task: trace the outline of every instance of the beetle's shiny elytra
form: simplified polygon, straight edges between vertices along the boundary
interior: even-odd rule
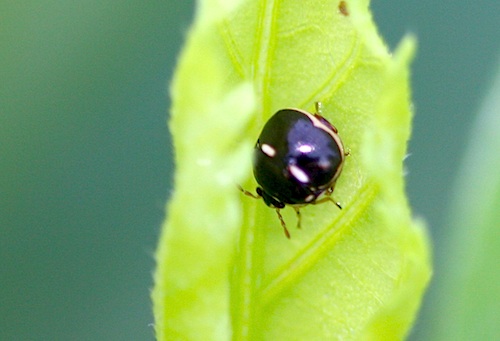
[[[261,197],[268,206],[275,209],[286,236],[291,238],[280,212],[287,204],[295,209],[298,221],[296,226],[300,227],[300,207],[310,204],[315,204],[331,201],[341,208],[340,204],[334,201],[331,197],[336,181],[341,173],[346,154],[341,140],[335,127],[320,115],[321,103],[317,102],[315,114],[299,109],[292,108],[279,110],[266,123],[255,145],[254,154],[253,172],[256,180],[259,185],[256,190],[258,195],[242,190],[246,194],[257,198]]]

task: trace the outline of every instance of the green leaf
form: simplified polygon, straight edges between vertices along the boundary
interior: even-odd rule
[[[438,275],[430,297],[433,303],[429,308],[429,322],[424,331],[427,340],[491,340],[498,339],[499,332],[500,296],[500,270],[498,263],[500,256],[500,211],[498,207],[500,200],[500,136],[498,132],[500,125],[500,62],[497,68],[495,83],[486,97],[473,129],[454,189],[452,207],[444,244],[437,263]]]
[[[404,40],[393,57],[378,36],[365,1],[288,0],[284,1],[227,1],[199,0],[195,21],[180,59],[172,87],[171,127],[176,155],[175,189],[168,207],[168,216],[159,241],[153,298],[157,339],[214,340],[279,340],[361,339],[400,339],[408,333],[430,276],[428,241],[421,224],[413,222],[404,191],[403,161],[410,132],[411,115],[409,102],[408,67],[414,51],[414,41],[411,37]],[[313,110],[315,100],[323,102],[323,115],[336,126],[350,153],[333,195],[345,208],[341,211],[331,204],[312,205],[302,209],[302,230],[293,229],[296,222],[293,209],[281,210],[293,237],[286,239],[275,213],[262,202],[245,196],[237,190],[237,183],[251,191],[256,185],[251,172],[252,147],[265,122],[278,108],[291,107]],[[343,2],[347,11],[339,9]]]

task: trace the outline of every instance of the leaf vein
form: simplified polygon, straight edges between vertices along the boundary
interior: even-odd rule
[[[293,259],[270,276],[269,280],[264,283],[261,292],[260,300],[262,305],[266,305],[303,275],[329,251],[335,243],[346,230],[352,227],[352,222],[354,221],[366,211],[377,191],[376,186],[372,184],[367,184],[354,196],[356,199],[343,212],[338,218],[305,247],[297,253]],[[337,230],[333,226],[341,226]]]
[[[346,54],[346,58],[340,63],[340,67],[332,71],[329,76],[318,89],[314,92],[302,103],[300,107],[305,107],[308,103],[312,103],[313,101],[317,101],[323,98],[331,98],[335,92],[349,75],[353,69],[351,66],[356,62],[356,58],[359,54],[361,50],[361,45],[360,40],[356,37],[353,45],[350,51]]]
[[[218,25],[218,29],[221,36],[223,40],[231,62],[234,67],[235,71],[243,78],[245,77],[245,72],[242,61],[243,59],[240,51],[237,46],[236,42],[231,33],[231,28],[230,30],[229,25],[226,20],[224,20]]]

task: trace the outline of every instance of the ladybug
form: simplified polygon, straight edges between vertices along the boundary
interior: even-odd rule
[[[316,113],[312,114],[301,109],[289,108],[279,110],[267,121],[254,147],[253,173],[259,186],[256,189],[257,195],[240,188],[244,194],[257,198],[262,198],[266,205],[275,209],[286,236],[290,239],[290,235],[280,211],[287,205],[294,207],[297,217],[297,227],[300,228],[300,208],[310,204],[318,204],[331,200],[340,210],[342,206],[331,198],[337,180],[341,173],[346,155],[341,139],[336,128],[321,115],[321,102],[316,102]]]

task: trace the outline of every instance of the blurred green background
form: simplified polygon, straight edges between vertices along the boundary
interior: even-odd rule
[[[194,10],[194,1],[79,1],[48,0],[28,1],[1,0],[0,5],[0,340],[153,340],[153,334],[149,292],[152,285],[153,254],[164,213],[164,205],[172,189],[173,152],[166,125],[169,102],[166,89]],[[407,162],[409,195],[416,216],[424,218],[430,226],[437,257],[449,231],[445,229],[453,182],[481,102],[490,86],[500,50],[500,1],[488,1],[386,1],[371,2],[376,21],[390,48],[394,48],[405,33],[412,32],[419,37],[419,51],[412,71],[415,108],[414,131]],[[412,339],[424,339],[420,331],[426,329],[427,303]]]

